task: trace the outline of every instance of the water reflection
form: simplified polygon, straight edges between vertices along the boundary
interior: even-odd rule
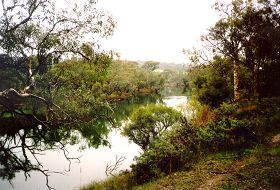
[[[178,110],[179,111],[183,111],[183,107],[186,103],[188,99],[188,97],[184,96],[167,96],[169,97],[165,97],[163,100],[163,103],[170,107],[172,107]]]
[[[142,105],[145,105],[153,103],[162,103],[162,97],[159,95],[144,95],[136,97],[130,99],[119,102],[116,103],[112,105],[113,111],[114,109],[114,114],[113,116],[117,125],[118,127],[122,121],[127,120],[128,117],[133,110],[134,109]]]
[[[49,182],[51,186],[57,189],[62,190],[77,188],[80,186],[91,182],[91,180],[100,180],[106,178],[105,172],[106,164],[114,162],[115,156],[117,155],[126,157],[125,161],[119,169],[122,170],[129,168],[129,166],[133,161],[134,156],[138,155],[140,150],[138,146],[132,143],[129,143],[127,139],[121,136],[118,131],[114,130],[114,131],[110,133],[109,137],[112,147],[101,147],[97,149],[92,148],[83,150],[82,152],[77,151],[80,145],[69,146],[69,144],[66,148],[71,154],[68,156],[75,157],[80,157],[80,163],[76,161],[72,163],[70,172],[67,172],[66,175],[55,174],[51,174],[49,178]],[[43,176],[36,172],[31,174],[31,178],[26,181],[24,179],[22,173],[17,174],[15,180],[13,181],[14,189],[26,190],[35,189],[47,189],[44,176]],[[42,156],[38,159],[40,159],[45,168],[56,171],[64,171],[68,169],[68,164],[64,157],[63,153],[60,151],[47,151],[44,156]],[[0,189],[7,189],[5,190],[13,189],[8,182],[5,182],[0,185]]]
[[[7,180],[0,181],[0,189],[34,189],[48,189],[46,185],[46,178],[49,182],[49,185],[58,189],[71,189],[82,184],[88,183],[92,180],[99,180],[105,178],[105,172],[106,164],[114,161],[115,155],[125,156],[126,160],[120,169],[129,168],[134,156],[138,154],[140,149],[135,145],[129,143],[127,139],[123,137],[115,130],[110,133],[108,139],[110,140],[111,148],[107,147],[103,147],[96,149],[92,148],[79,152],[77,150],[85,145],[107,144],[102,135],[106,135],[108,128],[108,124],[107,119],[95,121],[92,125],[82,126],[62,126],[49,128],[34,124],[30,125],[29,121],[24,122],[26,125],[15,125],[19,127],[12,127],[13,121],[9,122],[6,127],[3,120],[9,120],[13,118],[1,118],[0,138],[1,160],[0,175],[6,179],[11,179],[15,176],[12,187]],[[118,124],[122,120],[126,119],[133,108],[144,104],[155,103],[159,97],[157,96],[143,96],[113,105],[112,106],[113,109],[110,116],[114,118],[114,124]],[[70,172],[67,172],[70,161],[72,163]],[[66,174],[64,175],[50,172],[52,171]],[[27,181],[24,180],[27,176]],[[73,144],[71,147],[69,144]]]
[[[66,145],[66,148],[69,152],[68,157],[79,157],[80,163],[77,159],[72,161],[71,170],[64,175],[52,173],[49,178],[49,184],[57,189],[62,190],[77,189],[81,186],[89,183],[93,180],[101,180],[106,178],[105,172],[106,164],[114,163],[116,155],[126,157],[126,158],[119,170],[129,169],[134,157],[140,154],[141,149],[133,143],[130,143],[127,138],[121,136],[118,130],[114,129],[109,135],[108,138],[112,148],[106,147],[101,147],[97,149],[92,148],[86,149],[82,151],[78,151],[80,144],[72,145]],[[113,105],[115,122],[119,124],[122,120],[126,119],[133,109],[141,105],[145,105],[151,103],[162,102],[169,106],[174,107],[180,110],[181,105],[186,104],[187,98],[183,96],[173,96],[162,99],[157,96],[143,96],[128,101],[124,101],[120,104]],[[13,181],[13,187],[6,181],[0,182],[0,189],[11,190],[13,189],[28,190],[38,189],[43,190],[47,189],[45,176],[37,172],[32,172],[30,177],[26,182],[22,172],[20,173],[16,173],[16,177]],[[68,163],[64,156],[64,152],[58,149],[58,151],[46,150],[43,155],[39,155],[38,158],[46,170],[47,169],[54,171],[59,171],[63,172],[68,169]]]

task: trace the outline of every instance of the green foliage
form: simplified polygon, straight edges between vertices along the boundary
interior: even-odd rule
[[[209,29],[209,33],[203,39],[213,51],[215,55],[221,55],[229,59],[238,66],[235,73],[236,92],[241,87],[247,98],[258,97],[259,99],[264,96],[279,96],[279,88],[276,87],[274,81],[279,81],[279,58],[280,40],[279,36],[280,32],[279,27],[279,11],[278,2],[270,0],[253,2],[248,0],[235,0],[228,4],[218,3],[215,4],[215,9],[221,13],[221,18],[214,26]],[[240,69],[244,70],[245,67],[248,73],[246,83],[239,84],[239,78],[238,73],[242,73]]]
[[[165,69],[163,73],[161,74],[164,76],[165,80],[164,87],[165,85],[164,91],[163,91],[160,93],[166,96],[182,95],[182,94],[187,92],[189,89],[189,85],[187,80],[185,80],[184,76],[185,72],[184,69],[179,67],[180,68],[171,68]]]
[[[144,63],[142,67],[143,68],[150,71],[153,71],[158,68],[160,63],[158,62],[152,61],[148,61]]]
[[[164,134],[166,130],[179,123],[182,116],[179,112],[167,106],[154,104],[151,104],[144,107],[140,107],[132,112],[129,123],[125,126],[123,130],[123,134],[131,140],[138,145],[144,150],[148,149],[153,142],[154,141]]]
[[[280,157],[279,150],[279,144],[274,147],[262,146],[257,146],[253,149],[246,150],[251,153],[246,155],[244,165],[238,170],[237,170],[230,175],[224,178],[224,179],[221,183],[217,185],[217,189],[231,189],[235,190],[255,189],[261,188],[264,189],[278,189],[279,185],[279,178],[280,180],[279,169],[280,166],[279,161]]]
[[[201,149],[207,150],[211,152],[221,150],[227,150],[238,149],[252,146],[257,140],[255,135],[249,125],[249,122],[245,120],[229,119],[224,118],[224,119],[215,122],[211,122],[204,126],[199,128],[198,137],[201,144]]]
[[[185,127],[176,126],[178,127],[172,129],[166,132],[164,136],[154,141],[148,150],[144,151],[142,155],[136,159],[136,164],[131,166],[136,179],[139,184],[158,178],[166,174],[182,169],[182,166],[187,167],[194,161],[194,156],[197,154],[193,151],[196,151],[196,129],[187,123]]]
[[[0,22],[0,122],[1,149],[0,154],[1,178],[10,180],[14,177],[16,172],[23,171],[26,178],[30,177],[29,173],[33,171],[40,172],[47,177],[46,184],[49,189],[53,189],[48,185],[48,169],[44,168],[38,156],[45,150],[58,149],[64,151],[67,143],[78,142],[78,137],[74,135],[78,131],[88,139],[88,145],[95,146],[108,143],[103,139],[107,136],[110,109],[101,99],[102,92],[101,88],[107,77],[107,69],[111,62],[111,58],[105,54],[92,50],[97,46],[95,39],[111,35],[115,24],[110,15],[96,8],[96,1],[81,0],[78,6],[74,1],[64,2],[67,6],[57,6],[57,1],[43,0],[1,1]],[[70,56],[75,57],[77,61],[60,61]],[[83,47],[85,34],[89,40],[87,48]],[[88,65],[81,58],[85,59],[85,55],[89,56]]]
[[[229,59],[224,59],[220,57],[215,57],[213,61],[208,65],[197,67],[190,69],[188,75],[186,76],[190,83],[190,87],[193,95],[196,95],[198,100],[203,103],[209,105],[213,107],[217,107],[224,101],[228,100],[232,98],[233,91],[232,80],[232,70]]]
[[[268,154],[276,149],[279,149],[279,144],[275,147],[267,147],[248,149],[245,151],[250,151],[251,155],[243,155],[244,151],[230,151],[211,154],[204,157],[196,163],[195,163],[191,169],[184,171],[178,171],[161,178],[133,188],[136,190],[157,189],[165,189],[188,190],[201,188],[202,189],[240,190],[251,189],[256,189],[260,188],[265,189],[278,189],[280,176],[279,171],[280,166],[279,161],[280,157],[279,152],[272,155]]]
[[[98,182],[94,182],[88,185],[81,188],[81,190],[125,190],[132,189],[132,188],[134,184],[134,177],[132,174],[132,173],[127,172],[123,172],[116,176],[114,176],[109,178],[104,181]]]
[[[109,69],[108,87],[107,85],[106,92],[113,95],[108,97],[108,100],[113,99],[111,100],[118,99],[126,99],[131,96],[142,94],[146,94],[159,93],[163,86],[164,78],[158,73],[153,72],[149,70],[141,69],[136,62],[122,61],[114,61]]]
[[[269,141],[270,135],[278,131],[280,119],[280,99],[278,98],[272,98],[268,99],[266,98],[259,102],[241,102],[236,117],[240,119],[247,119],[252,127],[253,131],[256,135],[260,142],[265,142]],[[263,135],[263,134],[267,134],[268,135]]]
[[[272,130],[271,126],[280,126],[274,122],[279,121],[279,100],[274,99],[272,100],[267,100],[258,104],[256,109],[253,105],[253,110],[247,110],[247,104],[244,108],[244,104],[238,103],[233,104],[223,103],[220,107],[213,111],[213,118],[207,123],[199,126],[185,122],[179,126],[165,132],[163,136],[154,141],[142,155],[136,159],[136,164],[132,165],[132,171],[136,177],[137,181],[136,182],[141,184],[148,181],[158,178],[175,171],[189,168],[205,154],[222,151],[231,151],[235,150],[239,151],[253,146],[257,143],[261,143],[266,139],[270,138],[270,131],[280,130],[276,127]],[[267,136],[262,135],[267,133]]]
[[[107,69],[112,61],[106,54],[96,55],[92,66],[86,60],[68,60],[55,66],[44,75],[37,79],[38,83],[38,88],[43,90],[39,92],[43,96],[45,95],[47,88],[52,96],[52,101],[62,109],[66,113],[69,120],[72,120],[72,128],[75,130],[80,131],[87,141],[90,146],[98,147],[101,144],[108,144],[105,139],[109,131],[108,127],[109,119],[109,113],[113,112],[107,103],[103,102],[103,86],[107,81]],[[55,84],[50,88],[49,84]]]
[[[123,126],[123,121],[125,121],[129,119],[129,117],[133,111],[133,110],[138,108],[139,107],[144,105],[153,104],[157,102],[161,99],[161,96],[156,94],[153,94],[149,95],[140,95],[131,97],[128,99],[127,99],[120,101],[111,102],[110,105],[110,106],[114,112],[113,111],[113,115],[111,115],[114,120],[114,125],[121,128],[122,124]]]
[[[255,172],[266,171],[265,176],[270,176],[267,169],[259,169],[266,163],[263,160],[259,163],[254,161],[256,156],[260,158],[264,158],[263,152],[264,150],[262,145],[257,145],[254,149],[250,149],[258,143],[263,142],[263,138],[271,139],[271,134],[279,133],[279,124],[280,120],[279,113],[280,103],[279,99],[264,99],[262,103],[250,102],[241,102],[232,104],[226,103],[221,104],[220,107],[212,111],[213,116],[210,121],[202,125],[198,125],[182,120],[181,123],[167,130],[160,136],[152,142],[142,155],[136,158],[136,163],[131,166],[132,170],[131,173],[133,179],[132,186],[152,181],[161,178],[159,183],[155,187],[160,188],[166,183],[165,187],[175,187],[179,189],[184,189],[183,187],[193,188],[200,184],[204,184],[206,179],[219,172],[228,173],[230,168],[234,165],[235,160],[241,157],[248,157],[248,161],[254,164],[249,163],[246,168]],[[260,180],[261,174],[257,174],[258,182],[257,184],[253,177],[249,182],[255,188],[260,181],[266,185],[272,184],[277,184],[277,169],[273,166],[271,171],[276,175],[271,182],[266,178],[265,180]],[[279,155],[279,147],[274,147],[264,154],[274,157]],[[150,183],[136,188],[137,189],[154,188],[154,182]],[[238,183],[234,184],[229,183],[220,185],[224,188],[231,187],[241,187]],[[275,158],[268,161],[277,166]],[[183,180],[178,182],[183,184],[177,186],[177,180]],[[194,185],[185,185],[186,181]],[[243,160],[236,162],[237,166]],[[183,178],[181,178],[181,173],[184,173]],[[237,172],[243,173],[243,169]],[[169,183],[171,179],[175,183]],[[258,165],[258,169],[253,167]],[[235,177],[233,181],[238,181]],[[187,180],[185,176],[188,176]]]
[[[214,110],[214,113],[216,120],[221,120],[227,118],[233,118],[233,115],[234,117],[236,113],[239,106],[239,103],[229,103],[223,102],[220,106],[220,107]]]
[[[206,104],[212,107],[219,107],[219,105],[226,101],[229,101],[233,99],[233,63],[230,59],[217,56],[216,55],[210,63],[206,65],[198,66],[189,69],[186,78],[189,82],[192,95],[197,97],[197,100],[204,104]],[[250,71],[245,66],[241,65],[239,67],[239,93],[242,98],[248,96],[248,89],[252,86],[251,75]]]
[[[186,123],[183,125],[166,133],[163,137],[155,141],[149,149],[145,151],[140,157],[136,159],[136,164],[132,166],[132,170],[136,176],[138,183],[142,183],[162,176],[162,175],[190,167],[204,154],[214,152],[226,150],[226,151],[233,150],[252,146],[256,142],[256,138],[250,127],[248,125],[248,121],[232,119],[225,119],[217,121],[209,122],[208,124],[199,127]]]

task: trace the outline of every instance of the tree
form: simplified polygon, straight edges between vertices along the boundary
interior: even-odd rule
[[[215,55],[216,54],[231,58],[234,69],[234,99],[239,100],[239,83],[238,68],[241,64],[250,69],[252,81],[250,92],[250,96],[260,97],[261,79],[260,74],[264,73],[261,69],[265,68],[269,62],[278,62],[280,41],[279,36],[280,32],[279,27],[279,1],[271,1],[267,0],[254,2],[250,0],[234,0],[231,4],[227,5],[218,2],[215,7],[221,13],[222,17],[209,31],[209,34],[203,37],[203,38],[210,46]]]
[[[103,13],[94,8],[95,1],[85,1],[78,5],[74,3],[68,4],[68,8],[62,10],[55,8],[57,4],[49,0],[33,0],[24,2],[12,1],[7,2],[2,1],[2,14],[0,18],[0,48],[2,53],[1,58],[1,71],[7,75],[2,79],[6,82],[1,87],[0,98],[8,101],[10,105],[4,104],[2,108],[11,111],[20,106],[13,101],[16,99],[36,99],[45,105],[49,111],[59,106],[55,106],[50,94],[48,97],[36,95],[36,84],[42,74],[46,73],[51,66],[57,63],[62,56],[66,56],[70,54],[77,54],[88,60],[94,61],[98,61],[98,59],[86,52],[82,37],[88,35],[88,32],[95,36],[97,35],[106,36],[111,34],[114,26],[112,19]],[[19,79],[15,80],[13,75],[20,75]],[[93,46],[95,42],[91,42]],[[81,11],[83,8],[83,14]]]
[[[158,68],[160,63],[155,61],[147,61],[147,63],[146,61],[142,67],[143,68],[148,70],[153,71]]]
[[[193,95],[195,95],[200,102],[207,104],[213,107],[217,107],[223,102],[232,98],[233,92],[233,75],[232,77],[233,70],[231,66],[230,59],[228,59],[216,56],[213,61],[212,61],[207,65],[203,65],[192,68],[188,71],[188,75],[187,77],[190,82],[190,85]]]
[[[115,98],[124,99],[127,97],[140,95],[144,93],[149,94],[158,93],[158,91],[162,89],[164,80],[162,76],[158,73],[147,70],[142,68],[138,66],[138,63],[131,61],[123,61],[119,60],[113,62],[109,69],[108,87],[107,91],[109,94],[114,92]]]
[[[151,104],[144,107],[141,107],[133,111],[130,118],[130,122],[125,126],[122,133],[126,136],[136,144],[140,146],[143,150],[147,150],[153,141],[157,139],[164,134],[164,132],[176,124],[180,123],[180,120],[183,116],[177,111],[167,106]]]
[[[48,183],[49,170],[44,170],[36,155],[45,150],[56,148],[65,150],[65,143],[74,142],[77,138],[72,131],[78,130],[88,139],[90,145],[95,146],[107,142],[104,137],[108,131],[106,126],[108,110],[105,103],[98,100],[97,96],[86,96],[82,91],[93,93],[98,82],[102,82],[102,79],[96,79],[105,75],[104,69],[111,61],[110,57],[97,51],[99,46],[96,42],[99,37],[104,37],[112,34],[115,23],[111,16],[95,7],[96,1],[81,0],[78,4],[73,1],[31,0],[25,0],[19,1],[15,0],[3,1],[1,3],[0,28],[0,69],[0,121],[1,125],[0,132],[0,165],[0,178],[11,180],[17,171],[23,171],[27,179],[31,171],[40,171],[46,176],[47,186],[51,189]],[[89,61],[95,66],[91,68],[86,67],[87,73],[80,70],[71,70],[70,64],[60,61],[74,55],[78,59],[82,58]],[[84,82],[85,78],[93,74],[96,80]],[[35,158],[35,162],[31,162],[30,155]],[[75,72],[80,73],[84,76],[76,76]],[[85,37],[88,40],[85,47]],[[71,158],[65,156],[71,163]],[[85,62],[80,68],[85,67]],[[20,149],[22,154],[17,154]],[[72,67],[77,69],[78,65]]]
[[[259,2],[258,6],[252,6],[247,8],[243,15],[242,20],[242,31],[246,37],[242,41],[245,57],[244,65],[249,68],[252,74],[251,79],[253,82],[251,90],[251,93],[260,100],[261,96],[265,96],[271,93],[275,95],[279,95],[279,90],[277,94],[278,87],[274,86],[275,83],[272,81],[276,81],[280,79],[279,65],[280,47],[280,26],[279,1],[270,1],[266,0],[268,1]],[[273,86],[271,90],[275,92],[267,92],[266,89],[267,86]],[[273,76],[274,80],[264,80],[269,78],[272,79],[271,76]]]
[[[237,100],[240,98],[238,87],[239,87],[238,66],[241,61],[241,45],[240,47],[241,40],[241,36],[239,28],[240,18],[242,7],[241,8],[242,1],[236,0],[229,5],[225,5],[221,3],[216,3],[215,8],[224,15],[215,25],[215,26],[209,29],[209,34],[203,37],[203,40],[205,40],[209,43],[212,48],[214,53],[223,55],[230,58],[233,64],[234,86],[234,99]]]

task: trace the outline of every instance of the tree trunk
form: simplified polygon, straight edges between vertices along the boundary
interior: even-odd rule
[[[259,100],[257,101],[261,101],[260,90],[260,71],[259,67],[260,69],[259,63],[256,68],[255,75],[255,86],[254,84],[255,88],[254,91],[255,93],[254,92],[255,97]]]
[[[239,94],[238,86],[239,82],[238,69],[238,63],[237,65],[236,61],[234,61],[234,101],[238,101],[240,97]]]
[[[171,174],[172,170],[172,166],[171,157],[169,160],[169,174]]]

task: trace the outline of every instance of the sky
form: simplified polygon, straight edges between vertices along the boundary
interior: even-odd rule
[[[183,53],[183,48],[190,49],[197,46],[200,41],[200,36],[207,33],[207,28],[211,27],[218,19],[218,14],[212,7],[216,0],[99,0],[98,5],[101,8],[111,13],[117,24],[113,35],[102,42],[102,47],[107,50],[113,50],[121,54],[121,59],[137,61],[137,60],[146,61],[152,60],[153,61],[183,63],[186,61],[186,57]]]

